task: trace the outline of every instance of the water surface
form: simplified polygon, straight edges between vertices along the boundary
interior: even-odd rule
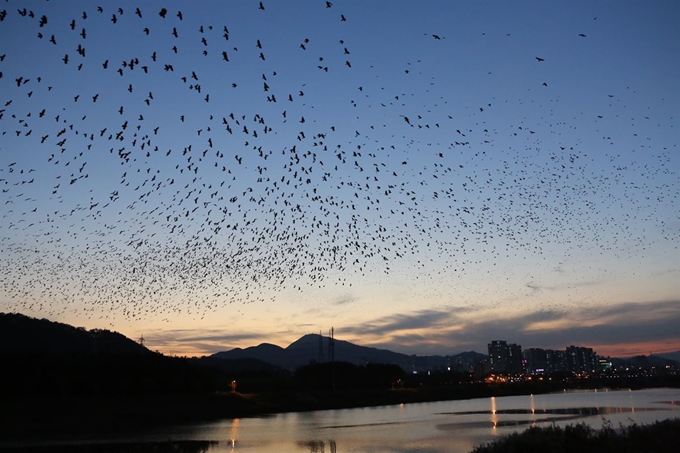
[[[561,393],[421,403],[364,408],[289,413],[188,425],[165,427],[123,438],[90,439],[86,438],[25,443],[20,447],[52,453],[64,451],[96,451],[112,453],[133,452],[249,452],[270,451],[283,453],[316,452],[382,452],[467,453],[475,446],[515,431],[521,431],[533,425],[584,423],[599,429],[605,422],[614,425],[646,424],[669,418],[680,417],[680,389],[649,389],[633,391],[610,391],[606,390],[566,391]],[[0,443],[0,448],[18,446]]]

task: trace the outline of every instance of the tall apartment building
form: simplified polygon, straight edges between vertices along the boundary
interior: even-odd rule
[[[530,374],[537,374],[548,373],[548,363],[546,355],[546,350],[539,348],[530,348],[522,351],[522,353],[525,363],[525,371]]]
[[[578,374],[585,373],[594,373],[601,369],[605,369],[608,362],[604,361],[600,366],[599,358],[592,348],[581,347],[572,345],[561,351],[557,350],[536,348],[529,348],[523,351],[518,344],[509,344],[505,341],[495,340],[488,343],[489,367],[489,372],[499,374],[515,374],[526,373],[533,374],[574,373]]]
[[[598,358],[594,351],[590,348],[570,346],[564,351],[536,348],[529,348],[522,352],[526,364],[525,367],[526,372],[531,374],[544,373],[548,374],[564,372],[583,373],[590,373],[598,370]]]
[[[523,361],[522,357],[521,346],[516,344],[507,344],[507,342],[502,340],[495,340],[488,344],[488,350],[491,373],[518,374],[523,373]]]
[[[546,352],[546,364],[547,362],[546,372],[550,374],[555,373],[562,373],[567,371],[567,360],[565,351],[547,349]]]
[[[592,348],[581,347],[573,346],[573,345],[566,348],[567,370],[574,373],[593,373],[597,371],[598,367],[598,358]]]

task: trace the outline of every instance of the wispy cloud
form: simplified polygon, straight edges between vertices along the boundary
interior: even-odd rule
[[[224,330],[216,329],[175,329],[173,330],[159,330],[148,332],[145,336],[147,346],[151,349],[181,355],[206,355],[225,350],[232,349],[237,345],[241,345],[245,343],[256,345],[267,341],[269,335],[239,332],[226,334]]]
[[[525,284],[526,287],[535,291],[558,291],[566,289],[571,289],[576,288],[593,286],[598,285],[603,283],[603,281],[591,280],[585,281],[575,281],[560,283],[561,284],[546,285],[531,281]]]
[[[333,301],[333,305],[345,305],[356,301],[356,300],[353,296],[349,295],[344,295],[346,296],[341,296],[337,298]]]
[[[452,312],[443,310],[420,310],[415,312],[409,313],[392,315],[365,323],[359,326],[354,326],[343,330],[356,334],[373,335],[384,335],[393,334],[403,331],[411,331],[425,329],[431,329],[437,326],[448,325],[454,320],[455,316]]]
[[[497,338],[520,344],[524,347],[537,347],[561,349],[572,344],[586,346],[624,344],[632,345],[644,342],[673,343],[680,346],[680,332],[677,327],[680,323],[680,300],[641,303],[637,302],[626,303],[603,308],[564,310],[543,310],[511,317],[464,318],[450,312],[426,310],[374,320],[366,326],[358,326],[349,330],[348,334],[369,337],[372,345],[403,352],[420,354],[431,353],[446,354],[472,349],[485,353],[487,343]]]

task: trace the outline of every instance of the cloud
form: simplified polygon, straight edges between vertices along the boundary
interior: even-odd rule
[[[525,285],[526,287],[535,291],[540,291],[544,290],[551,291],[558,291],[566,289],[571,289],[575,288],[592,286],[602,284],[604,281],[589,280],[587,281],[567,282],[559,284],[549,285],[543,285],[538,283],[532,282],[527,282]]]
[[[356,300],[353,296],[349,295],[344,295],[346,296],[341,296],[335,299],[332,303],[334,305],[343,305],[351,303],[356,301]]]
[[[605,348],[609,345],[634,345],[638,343],[657,343],[676,344],[680,349],[680,332],[677,327],[680,323],[680,300],[669,301],[635,302],[587,309],[561,310],[544,310],[508,317],[462,318],[448,311],[422,310],[409,314],[396,315],[375,320],[368,324],[350,329],[338,329],[338,333],[370,336],[370,345],[394,350],[398,352],[422,354],[451,354],[471,349],[485,353],[490,340],[504,340],[519,344],[524,348],[534,347],[556,349],[562,349],[570,345]]]
[[[563,319],[565,315],[565,311],[549,310],[540,310],[535,312],[527,314],[522,316],[522,318],[525,322],[530,323],[552,321]]]
[[[412,313],[399,314],[377,319],[357,326],[343,329],[345,331],[350,332],[355,334],[382,335],[394,334],[404,330],[409,331],[425,329],[431,329],[437,326],[444,325],[448,325],[454,320],[455,316],[451,311],[441,310],[420,310]]]
[[[597,313],[602,317],[612,318],[613,317],[624,321],[630,317],[638,317],[642,316],[646,317],[650,316],[654,317],[675,316],[677,320],[680,315],[680,300],[674,300],[672,301],[633,302],[619,304],[596,309]]]
[[[230,345],[240,345],[245,343],[255,345],[265,342],[270,339],[269,335],[242,332],[228,333],[219,329],[176,329],[172,330],[156,330],[144,335],[147,347],[153,350],[159,350],[170,353],[182,355],[205,355],[235,348]]]
[[[196,329],[194,330],[179,330],[165,331],[159,337],[166,340],[179,339],[190,342],[197,341],[207,341],[229,343],[237,343],[246,340],[255,340],[263,338],[263,335],[243,333],[231,334],[226,334],[221,331],[213,331],[216,333],[212,333],[209,331]],[[152,333],[152,338],[159,338],[158,334]]]
[[[541,286],[532,282],[529,282],[525,284],[526,287],[535,291],[540,291],[545,288]]]

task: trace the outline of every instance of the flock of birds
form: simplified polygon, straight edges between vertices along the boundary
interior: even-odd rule
[[[643,233],[645,226],[661,230],[668,243],[677,243],[678,233],[655,208],[674,206],[679,186],[673,180],[676,150],[654,147],[652,119],[631,111],[630,137],[609,133],[607,119],[622,113],[634,93],[601,93],[601,112],[585,112],[578,119],[560,116],[560,100],[550,96],[551,79],[525,87],[521,100],[491,94],[470,106],[447,99],[447,81],[421,61],[404,61],[397,75],[364,58],[370,44],[340,33],[353,19],[331,2],[318,2],[318,19],[328,31],[297,39],[285,34],[278,42],[247,36],[218,16],[198,27],[186,25],[194,12],[142,4],[133,9],[88,3],[66,20],[46,3],[7,2],[0,11],[0,35],[5,43],[16,38],[0,57],[0,201],[3,208],[0,224],[0,302],[4,309],[55,314],[77,310],[84,317],[171,318],[179,314],[202,318],[228,303],[276,303],[276,291],[347,287],[359,276],[417,275],[433,287],[517,255],[536,259],[557,245],[561,253],[613,251],[628,260],[650,243]],[[447,43],[445,33],[413,31],[426,56]],[[266,2],[248,4],[265,28],[272,13]],[[540,71],[551,62],[547,54],[526,59],[531,71]],[[500,113],[515,110],[529,113],[510,124]],[[576,29],[570,39],[587,41],[590,37]],[[639,153],[640,167],[628,149]]]

